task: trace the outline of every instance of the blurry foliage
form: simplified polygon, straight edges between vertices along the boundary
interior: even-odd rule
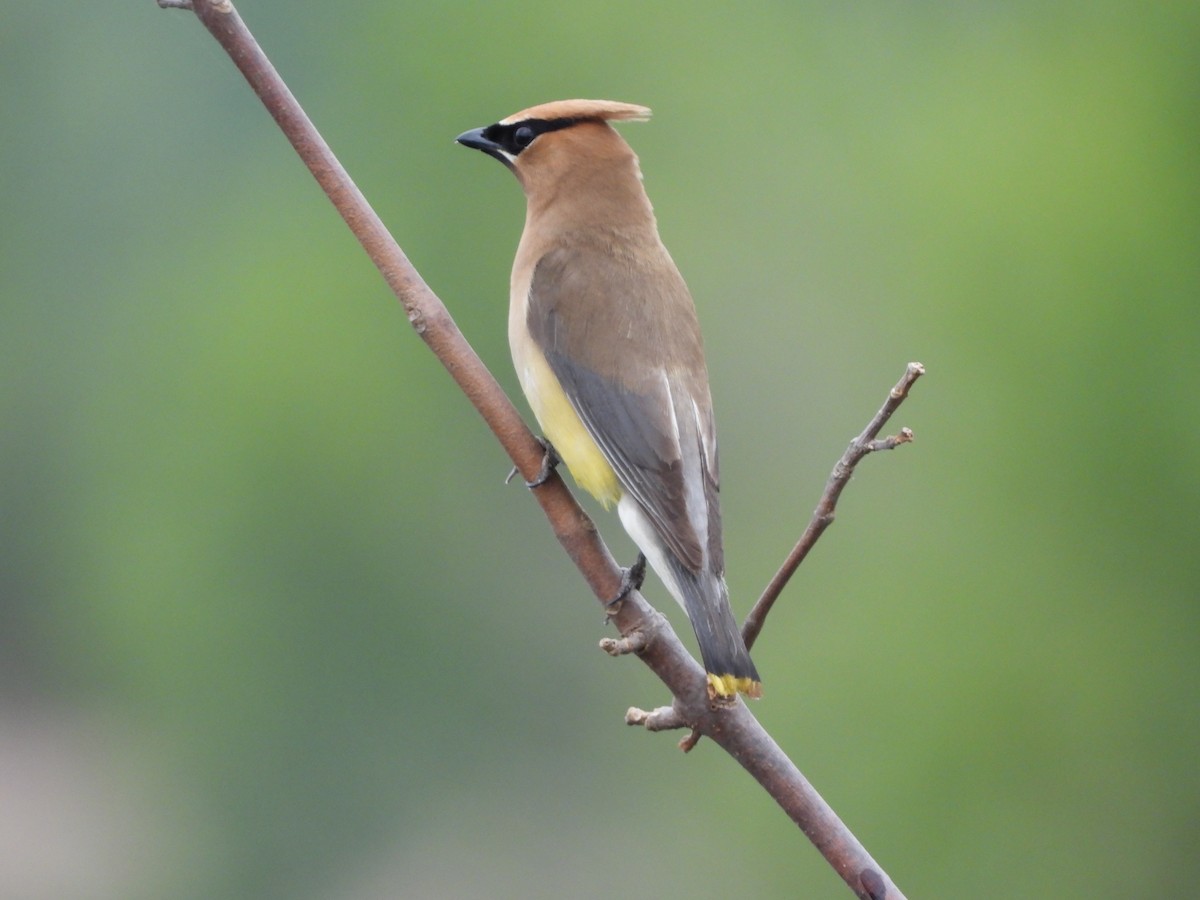
[[[1200,129],[1195,4],[710,4],[338,5],[246,0],[240,11],[412,258],[506,387],[514,388],[504,335],[508,264],[522,224],[521,193],[506,171],[451,144],[459,131],[556,96],[605,96],[653,105],[655,122],[622,128],[639,153],[667,242],[693,288],[705,327],[720,425],[730,584],[743,611],[797,536],[833,462],[912,357],[930,369],[901,414],[917,444],[863,464],[832,529],[790,589],[755,651],[767,688],[755,711],[910,896],[1170,896],[1196,882],[1198,571],[1196,562]],[[4,833],[31,834],[27,849],[0,850],[0,892],[6,896],[161,897],[610,896],[617,878],[624,896],[846,896],[837,878],[757,788],[710,744],[684,759],[671,739],[624,729],[623,708],[665,699],[642,666],[600,655],[601,616],[521,487],[502,485],[507,463],[221,52],[190,15],[130,4],[13,4],[2,14],[0,192],[0,790]],[[622,556],[631,551],[612,516],[599,525]]]

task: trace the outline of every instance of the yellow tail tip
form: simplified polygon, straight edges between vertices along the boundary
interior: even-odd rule
[[[739,692],[756,699],[762,697],[762,687],[760,682],[747,677],[739,677],[731,674],[719,675],[708,673],[707,678],[708,693],[711,699],[724,698],[731,698]]]

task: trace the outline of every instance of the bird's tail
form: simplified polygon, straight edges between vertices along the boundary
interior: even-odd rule
[[[760,698],[762,691],[760,678],[743,639],[729,602],[728,589],[722,577],[707,571],[696,572],[670,557],[670,565],[682,595],[682,601],[695,633],[707,676],[710,697],[731,697],[738,693]]]

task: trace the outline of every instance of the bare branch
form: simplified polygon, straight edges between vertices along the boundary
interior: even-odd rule
[[[902,379],[892,388],[886,401],[862,432],[855,438],[835,465],[819,502],[805,530],[795,546],[753,607],[744,622],[742,632],[747,648],[752,647],[761,631],[766,618],[783,589],[825,530],[832,524],[837,503],[857,464],[871,452],[893,449],[914,439],[912,430],[905,427],[896,435],[876,440],[878,433],[907,396],[913,384],[926,371],[920,362],[910,362]],[[697,728],[679,743],[685,753],[694,748],[702,734]]]
[[[421,278],[302,110],[228,0],[191,0],[190,8],[231,57],[337,209],[403,305],[411,323],[491,429],[526,481],[537,480],[545,452],[456,326],[443,304]],[[676,720],[710,737],[752,774],[815,845],[860,898],[902,900],[903,895],[774,742],[739,698],[731,703],[709,704],[704,672],[675,635],[666,619],[654,610],[632,589],[610,616],[622,637],[612,648],[637,654],[671,690],[674,706],[643,715],[641,725],[673,728]],[[622,574],[591,522],[557,475],[553,473],[532,495],[543,509],[558,540],[584,576],[597,600],[605,604],[622,589]],[[189,8],[188,0],[157,0],[165,8]]]
[[[837,503],[857,464],[871,452],[891,449],[913,440],[913,432],[904,427],[899,434],[877,441],[876,436],[906,398],[917,379],[925,373],[925,367],[919,362],[910,362],[901,380],[891,389],[887,399],[863,431],[850,444],[833,469],[820,500],[803,534],[749,613],[743,625],[743,636],[748,648],[753,646],[773,605],[790,579],[822,534],[834,521]]]

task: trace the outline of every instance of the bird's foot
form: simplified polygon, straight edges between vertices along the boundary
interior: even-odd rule
[[[605,603],[606,614],[609,619],[618,612],[621,604],[631,591],[640,589],[644,581],[647,562],[645,555],[639,552],[636,560],[632,566],[622,569],[622,575],[617,594],[610,600]]]
[[[553,473],[560,462],[561,458],[549,440],[543,437],[535,438],[544,449],[544,453],[539,470],[534,479],[525,482],[526,487],[531,489],[539,487],[545,484]],[[506,485],[518,474],[518,470],[514,465],[505,480]]]

